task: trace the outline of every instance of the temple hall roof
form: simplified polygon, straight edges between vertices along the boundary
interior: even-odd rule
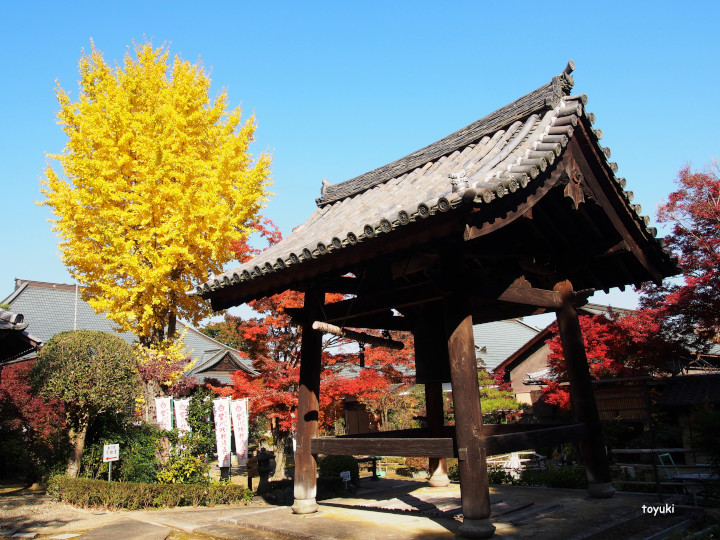
[[[563,159],[579,129],[583,134],[583,151],[597,156],[599,171],[614,183],[623,205],[621,226],[632,228],[633,239],[627,249],[636,255],[649,250],[651,262],[641,261],[648,271],[625,271],[614,280],[599,279],[592,286],[603,288],[661,278],[673,272],[674,265],[655,237],[657,231],[649,225],[649,218],[642,215],[639,205],[631,205],[632,193],[624,190],[626,180],[615,176],[618,166],[609,160],[610,150],[600,145],[601,132],[593,127],[594,115],[586,110],[587,96],[570,94],[574,81],[570,74],[574,68],[571,61],[565,70],[548,83],[477,121],[401,159],[352,179],[336,184],[323,183],[315,212],[286,238],[249,261],[210,279],[191,293],[211,299],[215,308],[220,309],[290,288],[302,289],[302,283],[334,270],[350,272],[356,263],[426,242],[443,234],[433,223],[447,223],[450,215],[459,211],[472,212],[475,222],[489,224],[522,208],[523,215],[530,216],[531,199],[544,196],[543,187]],[[588,189],[570,185],[576,208],[584,200],[581,191]],[[560,230],[569,228],[566,223],[550,224]],[[612,203],[601,200],[604,210]],[[594,215],[585,220],[594,221]]]

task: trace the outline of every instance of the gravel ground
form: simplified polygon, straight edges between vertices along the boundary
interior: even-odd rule
[[[76,533],[91,530],[119,519],[127,512],[123,510],[113,511],[76,508],[70,505],[53,501],[40,490],[33,490],[25,489],[21,486],[1,486],[0,491],[0,534],[5,531],[14,529],[18,532],[36,532],[40,535],[53,535],[72,532]]]
[[[141,511],[92,509],[79,508],[53,500],[41,489],[28,489],[20,485],[0,484],[0,539],[8,538],[13,534],[8,531],[21,532],[33,532],[38,534],[38,538],[73,533],[84,533],[127,517],[131,517]],[[203,537],[175,531],[168,537],[173,540],[195,540]],[[259,533],[248,534],[248,538],[278,538],[274,535]],[[249,506],[269,506],[262,498],[257,497]]]

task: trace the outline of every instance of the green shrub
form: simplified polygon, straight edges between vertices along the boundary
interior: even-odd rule
[[[507,471],[499,467],[488,467],[488,479],[490,484],[510,484],[524,486],[583,489],[587,487],[587,480],[584,468],[579,467],[560,466],[556,467],[550,466],[543,470],[537,470],[525,469],[521,471],[519,478],[515,478]],[[459,481],[459,473],[456,459],[448,459],[448,476],[451,480]]]
[[[405,466],[411,471],[429,471],[429,459],[422,457],[407,457],[403,460],[405,461]]]
[[[125,482],[108,482],[100,480],[54,476],[49,483],[47,493],[59,501],[86,508],[131,509],[158,508],[180,506],[210,506],[218,504],[246,504],[254,497],[251,491],[241,486],[223,483],[212,483],[201,485],[165,484],[167,485]]]
[[[539,486],[555,488],[567,488],[580,489],[587,488],[587,480],[584,468],[579,468],[563,466],[555,467],[549,466],[543,470],[532,470],[528,469],[522,470],[519,478],[513,480],[513,484],[525,486]]]
[[[322,478],[339,478],[342,471],[349,471],[351,475],[351,480],[354,484],[359,481],[359,467],[356,459],[351,456],[346,456],[330,455],[322,458],[318,464],[319,476]]]
[[[401,476],[418,478],[416,477],[422,476],[422,472],[429,476],[429,459],[421,457],[406,457],[404,460],[404,466],[396,469],[396,473]]]
[[[208,389],[203,388],[193,393],[188,409],[188,415],[187,420],[190,427],[191,431],[183,436],[182,444],[187,450],[188,454],[197,455],[212,456],[215,451],[216,442],[212,400],[215,396],[214,392]]]
[[[112,465],[112,479],[127,482],[139,482],[154,483],[160,468],[160,462],[158,458],[158,443],[164,432],[143,423],[138,425],[131,423],[127,416],[113,414],[99,416],[93,423],[82,458],[82,469],[81,476],[89,478],[107,478],[108,464],[102,461],[104,444],[120,444],[120,459]]]
[[[507,471],[501,467],[493,466],[488,468],[488,479],[490,484],[512,484],[514,480],[513,476]]]
[[[209,482],[209,472],[210,466],[203,461],[200,457],[187,455],[171,456],[157,475],[157,481],[161,484],[203,484]]]
[[[460,480],[459,474],[458,463],[458,458],[447,458],[447,464],[448,476],[451,481],[456,481],[456,482]]]

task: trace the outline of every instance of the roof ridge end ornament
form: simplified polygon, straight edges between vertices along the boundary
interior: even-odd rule
[[[561,98],[568,96],[574,85],[574,79],[571,74],[575,69],[575,62],[570,58],[566,66],[561,74],[553,78],[553,82],[555,85],[558,92],[558,97]]]
[[[456,193],[463,190],[467,189],[469,186],[469,179],[467,173],[465,169],[461,169],[458,171],[447,174],[451,181],[452,193]]]

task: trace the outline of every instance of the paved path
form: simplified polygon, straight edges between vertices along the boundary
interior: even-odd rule
[[[209,509],[175,509],[157,512],[138,512],[137,518],[157,526],[162,526],[200,536],[232,539],[260,537],[296,538],[312,540],[438,539],[455,537],[461,523],[459,485],[453,484],[445,488],[430,488],[423,483],[387,480],[379,482],[366,481],[353,497],[332,499],[321,502],[319,513],[304,516],[294,515],[288,506]],[[653,527],[659,531],[687,520],[681,515],[651,518],[642,515],[642,504],[656,504],[654,497],[622,494],[603,500],[591,499],[580,490],[566,490],[499,486],[491,488],[491,520],[496,527],[495,538],[533,538],[566,540],[581,538],[614,536],[616,531],[638,519],[644,519],[643,530],[645,535]]]
[[[322,501],[318,513],[308,515],[293,515],[289,506],[192,508],[181,508],[127,512],[118,520],[83,535],[81,539],[141,539],[146,540],[215,538],[228,539],[256,539],[293,538],[313,540],[437,539],[454,538],[461,523],[459,485],[453,484],[445,488],[430,488],[424,483],[387,479],[378,482],[364,481],[357,493],[349,497]],[[675,526],[686,528],[693,522],[681,514],[654,517],[643,514],[642,505],[657,505],[655,496],[617,494],[611,499],[589,499],[582,490],[567,490],[505,486],[491,487],[491,520],[496,527],[495,539],[530,538],[567,540],[587,538],[642,538]],[[635,536],[634,529],[640,529],[639,536]]]

